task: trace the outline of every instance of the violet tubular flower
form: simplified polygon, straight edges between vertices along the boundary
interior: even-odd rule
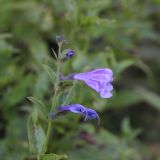
[[[73,105],[61,106],[57,107],[57,111],[59,112],[68,111],[70,112],[83,114],[85,112],[86,108],[83,106],[79,104],[71,104]]]
[[[100,69],[96,69],[88,72],[76,74],[73,74],[71,79],[78,80],[80,80],[86,83],[87,85],[100,94],[101,98],[108,98],[112,97],[112,93],[109,91],[113,90],[113,86],[110,84],[113,80],[113,73],[111,69],[106,68],[102,68]]]
[[[85,117],[85,120],[95,119],[99,119],[98,120],[99,123],[100,121],[99,117],[96,111],[92,109],[88,108],[86,108],[83,106],[79,104],[70,104],[72,105],[62,106],[57,107],[57,109],[58,113],[67,111],[70,112],[80,114]]]

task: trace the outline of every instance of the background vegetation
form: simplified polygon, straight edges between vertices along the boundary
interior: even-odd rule
[[[68,42],[65,47],[71,48],[75,50],[76,54],[71,60],[64,62],[62,67],[63,73],[81,72],[95,68],[104,67],[112,68],[114,72],[114,91],[112,99],[100,99],[95,92],[88,88],[82,83],[77,84],[73,89],[72,102],[83,104],[98,111],[100,115],[101,121],[100,127],[91,122],[83,123],[81,119],[73,114],[69,114],[61,119],[57,119],[55,123],[49,149],[51,152],[68,155],[68,159],[73,160],[119,160],[160,160],[160,111],[160,87],[159,83],[160,79],[160,0],[101,0],[97,1],[91,0],[29,0],[25,1],[21,0],[0,0],[0,100],[0,160],[31,160],[35,159],[33,153],[29,152],[29,148],[27,132],[27,119],[29,115],[36,107],[26,97],[33,96],[40,99],[49,107],[51,103],[53,92],[53,83],[49,78],[42,65],[46,64],[55,69],[54,63],[55,61],[51,48],[58,49],[55,40],[56,35],[65,35]],[[41,137],[37,140],[40,144]]]

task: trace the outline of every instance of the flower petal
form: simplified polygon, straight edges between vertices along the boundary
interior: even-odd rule
[[[99,116],[95,110],[89,108],[85,108],[85,107],[79,104],[70,104],[72,105],[62,106],[57,107],[58,112],[57,113],[65,111],[73,112],[74,113],[78,113],[84,116],[85,118],[85,120],[89,119],[87,120],[94,119],[98,119],[98,123],[100,123],[100,119]],[[54,113],[50,113],[50,117],[53,118],[55,117],[55,114]],[[53,114],[54,116],[54,117],[52,116]]]
[[[113,90],[113,86],[109,83],[106,84],[106,89],[109,91]]]
[[[104,82],[109,82],[113,80],[113,74],[112,70],[106,68],[102,69],[104,68],[100,69],[97,69],[84,73],[75,74],[73,77],[74,79],[81,80],[85,81],[86,80],[90,80],[88,79]]]
[[[86,108],[86,115],[87,119],[94,119],[98,118],[98,115],[96,111],[92,109],[88,108]]]
[[[108,98],[112,97],[112,93],[109,92],[104,90],[101,90],[100,92],[100,96],[103,98]]]
[[[88,80],[84,81],[87,85],[93,89],[98,92],[99,90],[98,82],[91,80]]]
[[[95,74],[109,74],[107,75],[113,76],[113,73],[111,69],[105,68],[99,68],[101,69],[97,69],[90,71],[90,73]]]
[[[109,98],[113,95],[109,92],[112,90],[113,90],[113,86],[109,83],[113,81],[113,73],[111,69],[105,68],[99,68],[101,69],[96,69],[85,73],[73,74],[72,77],[73,79],[78,80],[84,81],[87,85],[99,93],[102,98]]]
[[[64,106],[60,106],[56,109],[60,112],[65,111],[69,111],[75,113],[83,113],[85,111],[85,107],[79,104],[71,104],[73,105]]]
[[[104,98],[108,98],[112,97],[112,94],[110,92],[113,88],[111,84],[109,83],[105,84],[107,83],[99,83],[99,92],[101,97]]]

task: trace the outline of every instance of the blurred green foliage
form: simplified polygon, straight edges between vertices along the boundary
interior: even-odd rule
[[[64,34],[68,42],[65,47],[75,49],[76,55],[70,60],[63,63],[62,70],[65,75],[74,72],[80,72],[100,67],[108,67],[113,69],[114,73],[114,88],[113,98],[106,100],[100,99],[97,94],[87,87],[82,83],[75,84],[72,89],[72,95],[67,88],[64,94],[59,96],[59,103],[70,103],[69,99],[74,103],[79,103],[97,110],[100,114],[101,120],[101,125],[98,129],[95,124],[83,124],[79,117],[69,114],[64,118],[56,120],[54,125],[52,137],[49,150],[52,152],[62,154],[66,153],[71,160],[91,159],[99,160],[103,159],[114,160],[119,159],[121,160],[158,159],[160,147],[159,143],[160,139],[159,134],[160,96],[158,95],[160,90],[159,80],[160,66],[160,40],[159,36],[160,20],[160,0],[121,0],[117,1],[107,0],[102,0],[98,1],[90,0],[85,1],[79,0],[29,0],[25,1],[19,0],[0,0],[0,91],[0,139],[0,160],[31,160],[36,158],[30,153],[27,135],[27,121],[28,115],[32,112],[28,126],[33,121],[36,125],[39,134],[36,138],[29,135],[29,139],[36,141],[35,144],[39,143],[38,150],[43,140],[43,135],[46,131],[46,126],[40,126],[38,122],[46,119],[52,100],[54,80],[54,74],[46,67],[50,66],[54,71],[55,67],[54,63],[55,61],[51,48],[58,49],[55,40],[55,35]],[[35,103],[33,104],[28,101],[27,96]],[[42,103],[38,100],[42,100],[44,104],[37,105],[37,103]],[[48,155],[48,159],[52,159],[52,155]],[[62,156],[56,159],[66,158]],[[44,114],[41,113],[42,109]]]

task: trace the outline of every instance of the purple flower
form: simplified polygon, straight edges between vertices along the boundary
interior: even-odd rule
[[[85,118],[85,120],[96,119],[98,119],[99,122],[99,117],[96,111],[92,109],[88,108],[86,108],[83,106],[79,104],[70,104],[72,105],[63,106],[59,106],[57,109],[58,112],[62,112],[67,111],[80,114],[84,116]]]
[[[61,106],[60,106],[57,108],[58,112],[66,111],[70,111],[70,112],[83,114],[86,110],[87,109],[83,106],[79,104],[71,104],[73,105]]]
[[[66,54],[66,58],[72,58],[75,53],[73,50],[68,50],[68,52]]]
[[[84,81],[87,85],[99,93],[102,98],[110,98],[112,95],[113,94],[109,92],[112,90],[113,90],[113,86],[109,83],[113,81],[113,73],[111,69],[106,68],[102,68],[100,69],[96,69],[88,72],[76,74],[74,74],[69,78],[71,79]]]
[[[86,116],[86,120],[89,119],[97,119],[97,117],[99,121],[99,117],[96,111],[92,109],[88,108],[87,107],[84,115]]]

